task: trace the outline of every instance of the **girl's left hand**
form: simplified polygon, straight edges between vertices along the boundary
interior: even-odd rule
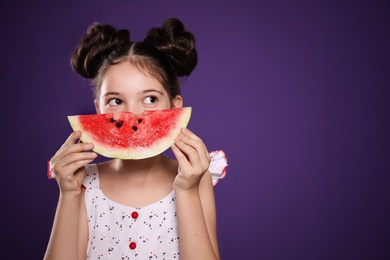
[[[172,149],[173,153],[174,153],[179,164],[178,170],[178,174],[174,181],[174,189],[180,189],[186,191],[196,188],[198,188],[200,180],[207,171],[209,167],[210,163],[210,156],[206,147],[202,140],[192,132],[185,128],[183,128],[173,144]]]

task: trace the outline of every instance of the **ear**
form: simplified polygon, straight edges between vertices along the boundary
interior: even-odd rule
[[[172,103],[172,108],[179,108],[183,107],[183,100],[181,96],[179,95],[177,95],[177,96],[173,98]]]
[[[99,108],[99,104],[97,100],[95,98],[94,103],[95,109],[97,114],[100,114]]]

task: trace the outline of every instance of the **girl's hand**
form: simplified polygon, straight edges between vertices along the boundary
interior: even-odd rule
[[[77,143],[77,141],[81,135],[81,131],[77,131],[72,133],[69,137],[61,147],[51,159],[50,161],[52,168],[56,175],[56,179],[58,183],[60,190],[63,194],[66,193],[75,192],[75,194],[80,194],[81,192],[82,181],[84,177],[85,172],[83,167],[87,164],[92,162],[97,156],[97,154],[89,151],[93,149],[93,144],[89,143]]]
[[[179,164],[178,170],[178,174],[175,178],[174,184],[174,188],[188,191],[195,188],[198,188],[200,180],[207,171],[209,167],[210,163],[210,157],[207,149],[205,145],[201,139],[189,130],[185,128],[183,128],[172,146],[172,150],[176,157]]]

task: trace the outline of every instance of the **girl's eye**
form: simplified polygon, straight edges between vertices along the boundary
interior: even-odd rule
[[[122,104],[123,103],[122,100],[115,98],[111,99],[110,99],[108,103],[109,105],[113,106],[117,106]]]
[[[149,104],[155,103],[157,101],[157,97],[153,96],[149,96],[144,99],[144,103]]]

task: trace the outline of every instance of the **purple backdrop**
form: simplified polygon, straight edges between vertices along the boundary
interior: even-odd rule
[[[222,259],[390,259],[389,147],[390,75],[390,1],[232,1],[228,2],[161,0],[132,1],[128,0],[104,1],[25,1],[1,0],[0,5],[1,37],[0,46],[2,127],[1,154],[2,176],[1,185],[2,245],[1,259],[42,259],[48,241],[58,196],[57,183],[46,179],[46,163],[71,132],[66,115],[94,112],[89,83],[73,73],[69,65],[70,53],[88,26],[95,21],[111,23],[131,30],[133,40],[141,40],[149,27],[159,25],[166,18],[174,16],[182,19],[198,40],[199,64],[195,72],[183,84],[185,106],[193,106],[193,115],[189,127],[202,137],[210,150],[223,149],[229,157],[228,176],[215,187],[218,217],[218,234]]]

